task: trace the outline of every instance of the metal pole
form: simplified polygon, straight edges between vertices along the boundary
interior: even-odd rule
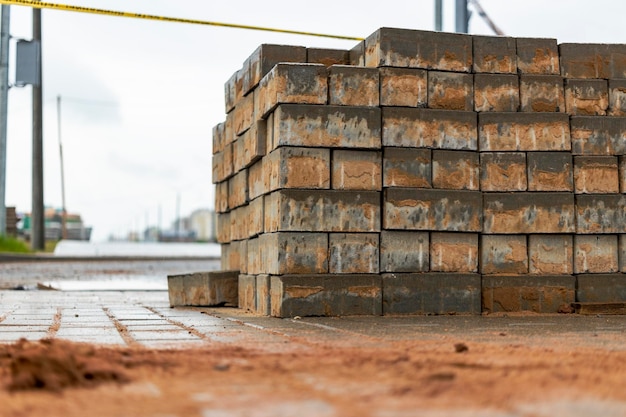
[[[38,64],[39,66],[39,81],[38,85],[33,85],[32,90],[32,203],[32,223],[31,244],[32,250],[43,250],[45,246],[44,194],[43,185],[43,139],[42,116],[42,92],[41,49],[41,9],[33,8],[32,22],[33,30],[33,40],[40,43]]]
[[[456,14],[455,19],[455,28],[457,33],[468,33],[469,14],[468,11],[468,0],[456,0],[456,6],[455,10]]]
[[[10,28],[10,6],[6,5],[2,5],[1,10],[0,49],[0,236],[6,235],[7,226],[6,219],[6,157],[7,135],[7,123],[8,119],[7,115],[8,105],[8,71]]]
[[[60,157],[61,179],[62,206],[62,239],[67,239],[67,214],[65,194],[64,167],[64,163],[61,130],[61,97],[59,94],[57,97],[57,121],[58,133],[59,151]]]
[[[435,30],[438,31],[442,31],[443,25],[443,3],[442,5],[443,0],[435,0]]]

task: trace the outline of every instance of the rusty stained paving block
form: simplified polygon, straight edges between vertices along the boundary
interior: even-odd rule
[[[182,306],[186,305],[186,301],[182,275],[167,275],[169,305],[172,307],[178,306]]]
[[[535,74],[556,75],[560,74],[559,55],[559,51],[558,44],[556,39],[539,38],[517,38],[516,43],[518,72],[521,74]]]
[[[379,233],[330,233],[328,238],[329,250],[329,272],[333,274],[374,273],[378,273],[380,269],[379,264]]]
[[[620,194],[591,194],[589,195],[581,194],[576,196],[576,232],[580,234],[609,233],[626,233],[626,195]]]
[[[529,275],[484,275],[482,283],[482,308],[485,313],[531,311],[537,313],[557,313],[563,305],[569,305],[575,301],[576,291],[576,277],[569,275],[541,275],[537,276]]]
[[[363,64],[368,67],[400,67],[432,69],[461,72],[472,72],[472,37],[467,35],[391,28],[381,28],[364,39],[364,57]]]
[[[382,315],[382,280],[379,274],[317,274],[315,275],[287,275],[271,277],[271,315],[277,317],[312,316]]]
[[[573,274],[573,235],[531,235],[528,237],[529,257],[529,273],[542,275],[559,274]]]
[[[480,252],[480,272],[484,274],[525,274],[529,272],[528,244],[526,235],[481,235]]]
[[[231,241],[230,228],[230,212],[223,213],[218,213],[216,221],[216,234],[217,242],[222,243],[227,243]]]
[[[501,74],[474,74],[474,110],[478,112],[484,112],[488,111],[495,112],[517,112],[520,106],[519,91],[519,79],[517,75]]]
[[[465,73],[456,73],[436,71],[428,71],[428,107],[432,109],[440,109],[466,111],[472,111],[474,107],[473,75]]]
[[[482,230],[482,193],[475,191],[459,191],[400,188],[389,188],[385,190],[383,205],[383,228],[394,230],[422,230],[478,232]]]
[[[266,274],[261,274],[256,276],[256,291],[255,295],[256,303],[256,313],[261,315],[268,316],[271,314],[271,297],[270,288],[271,276]]]
[[[577,276],[577,301],[582,302],[602,302],[606,303],[615,302],[624,302],[626,299],[626,274],[620,273],[612,274],[581,274]]]
[[[273,119],[273,146],[301,146],[310,147],[380,149],[381,145],[381,112],[379,108],[340,106],[281,105],[276,109]]]
[[[626,193],[626,156],[620,156],[619,159],[619,172],[620,192],[622,193]]]
[[[574,191],[573,170],[573,159],[571,153],[567,152],[528,152],[526,156],[528,168],[528,191]]]
[[[586,44],[564,43],[559,45],[561,72],[562,76],[566,78],[592,78],[599,79],[626,78],[626,44]]]
[[[253,92],[258,95],[259,111],[256,117],[263,118],[279,104],[287,103],[310,104],[327,104],[328,92],[328,70],[323,64],[303,64],[279,63],[261,80],[258,88]]]
[[[232,112],[233,116],[233,132],[236,136],[240,136],[244,132],[249,129],[252,124],[256,119],[255,114],[255,100],[254,96],[255,92],[253,92],[238,101]]]
[[[382,108],[382,146],[468,150],[477,150],[477,127],[476,113],[471,111],[459,111],[432,109],[386,107]]]
[[[626,154],[626,117],[607,117],[585,116],[571,116],[571,129],[572,153],[576,155],[602,155],[606,156]]]
[[[233,148],[232,143],[225,146],[223,151],[217,153],[212,156],[212,182],[216,183],[224,181],[231,177],[234,173],[233,164],[233,156],[232,152]]]
[[[313,189],[330,189],[331,167],[331,149],[315,148],[289,147],[282,147],[274,150],[266,157],[264,162],[265,172],[263,189],[269,192],[286,188]]]
[[[382,190],[382,152],[378,151],[346,150],[332,150],[332,188],[343,190],[367,190],[378,191]]]
[[[380,232],[380,192],[370,191],[308,190],[282,190],[270,194],[265,200],[265,232],[284,231],[345,232]]]
[[[475,73],[498,73],[517,74],[517,62],[516,39],[511,37],[496,36],[473,36],[473,69]]]
[[[428,94],[427,71],[422,69],[400,68],[383,67],[379,69],[380,79],[380,106],[387,106],[416,107],[427,107]]]
[[[480,187],[482,191],[525,191],[527,188],[527,175],[526,154],[522,152],[480,152],[480,176]]]
[[[264,263],[266,262],[261,252],[262,250],[260,237],[255,237],[246,240],[247,244],[246,257],[241,259],[245,266],[241,268],[241,272],[246,274],[255,275],[260,273],[263,271]]]
[[[248,202],[248,173],[246,169],[244,169],[236,174],[235,176],[228,179],[228,205],[230,209],[242,206]]]
[[[520,193],[487,193],[483,195],[484,201],[484,215],[483,232],[489,234],[541,233],[575,233],[575,218],[574,195],[569,193],[544,192],[538,193],[518,192]]]
[[[364,106],[374,107],[379,106],[380,102],[379,74],[378,69],[374,68],[357,67],[344,65],[334,65],[329,68],[329,78],[328,82],[329,100],[329,105]]]
[[[479,151],[565,151],[571,149],[569,116],[561,113],[507,113],[485,112],[478,115]]]
[[[355,45],[349,52],[349,64],[355,66],[365,66],[365,40],[362,40]]]
[[[255,312],[257,311],[256,296],[256,276],[244,274],[240,274],[238,280],[238,304],[239,308],[246,311]]]
[[[405,231],[398,231],[382,230],[380,236],[380,266],[381,272],[428,272],[430,263],[429,258],[429,232]]]
[[[565,79],[565,100],[567,113],[573,115],[605,115],[609,104],[607,80],[571,79]]]
[[[566,109],[565,102],[563,82],[563,77],[556,75],[522,75],[520,78],[520,107],[522,112],[565,112]]]
[[[236,81],[240,70],[235,71],[224,85],[225,103],[225,113],[230,113],[234,109],[236,101]]]
[[[259,252],[261,268],[256,273],[273,275],[292,274],[320,274],[329,272],[329,258],[328,254],[329,244],[329,238],[327,233],[307,233],[277,232],[264,234],[259,237]]]
[[[619,271],[618,252],[618,235],[574,235],[574,274],[585,273],[611,273]]]
[[[626,270],[626,234],[621,234],[617,236],[619,240],[618,242],[619,254],[618,253],[619,267],[619,271],[625,274]]]
[[[242,89],[244,94],[248,94],[273,67],[279,63],[303,63],[307,62],[307,49],[302,46],[281,45],[271,44],[262,44],[247,58],[243,65],[242,72],[244,72]]]
[[[266,182],[267,172],[266,164],[267,156],[255,162],[255,163],[248,168],[248,184],[247,184],[249,196],[251,200],[268,193],[270,191],[265,187],[267,186]]]
[[[432,232],[430,238],[430,270],[434,272],[478,272],[478,252],[479,248],[478,241],[478,234],[470,233],[444,233]]]
[[[319,48],[307,48],[307,57],[306,62],[311,63],[322,64],[329,68],[332,65],[350,65],[350,51],[341,49]]]
[[[432,175],[431,160],[431,149],[383,147],[383,187],[402,187],[431,188],[431,179]]]
[[[229,263],[230,259],[231,248],[231,244],[229,243],[223,243],[225,244],[220,244],[220,249],[221,253],[220,260],[220,269],[223,270],[228,270],[232,269],[232,267]]]
[[[480,190],[480,169],[479,156],[478,152],[460,151],[433,150],[432,157],[432,183],[434,188],[445,189],[468,190]]]
[[[217,213],[224,213],[228,211],[228,181],[223,181],[215,185],[215,209]]]
[[[248,212],[249,206],[245,205],[236,208],[230,211],[230,234],[231,240],[242,240],[248,238]]]
[[[245,132],[235,141],[233,151],[233,160],[234,170],[237,171],[247,168],[266,154],[266,137],[265,137],[267,129],[265,120],[261,120],[253,123],[250,129]]]
[[[264,211],[264,196],[260,196],[253,200],[249,203],[248,212],[247,225],[248,237],[253,237],[262,234],[264,231],[264,220],[265,216]]]
[[[574,156],[574,175],[575,193],[580,194],[602,194],[619,193],[619,179],[618,158],[610,156]]]
[[[481,274],[465,273],[432,273],[412,273],[382,274],[383,296],[383,315],[428,314],[481,314]]]
[[[612,79],[608,81],[608,86],[609,106],[608,115],[613,116],[626,116],[626,79]]]
[[[212,130],[212,155],[222,151],[226,143],[225,134],[225,121],[214,126]]]

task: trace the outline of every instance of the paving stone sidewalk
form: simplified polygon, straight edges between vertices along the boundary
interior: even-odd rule
[[[31,340],[54,338],[107,345],[128,346],[141,346],[151,348],[184,348],[216,343],[237,345],[246,342],[253,342],[262,349],[274,351],[305,349],[313,343],[344,343],[356,346],[378,346],[400,340],[430,340],[501,343],[521,343],[539,346],[549,346],[557,340],[561,343],[568,339],[573,345],[626,351],[626,316],[536,315],[504,316],[429,316],[375,317],[369,316],[288,318],[284,319],[256,316],[234,308],[170,308],[167,291],[37,291],[0,291],[0,343],[11,343],[23,338]]]

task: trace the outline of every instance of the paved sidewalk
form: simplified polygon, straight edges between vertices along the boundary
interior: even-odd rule
[[[256,346],[269,351],[304,349],[312,344],[325,343],[343,343],[355,346],[373,346],[400,340],[431,340],[500,343],[504,344],[519,343],[537,346],[549,346],[557,342],[577,347],[592,347],[613,350],[626,350],[626,316],[535,315],[491,316],[449,316],[306,318],[283,319],[254,316],[234,308],[170,308],[166,291],[39,291],[0,291],[0,343],[11,343],[23,338],[34,340],[56,338],[79,342],[124,346],[142,346],[150,348],[176,348],[195,347],[211,343],[232,344],[258,342]]]

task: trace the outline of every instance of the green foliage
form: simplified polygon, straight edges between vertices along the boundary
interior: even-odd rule
[[[10,237],[0,235],[0,252],[21,253],[30,253],[31,251],[28,245],[24,241]]]

